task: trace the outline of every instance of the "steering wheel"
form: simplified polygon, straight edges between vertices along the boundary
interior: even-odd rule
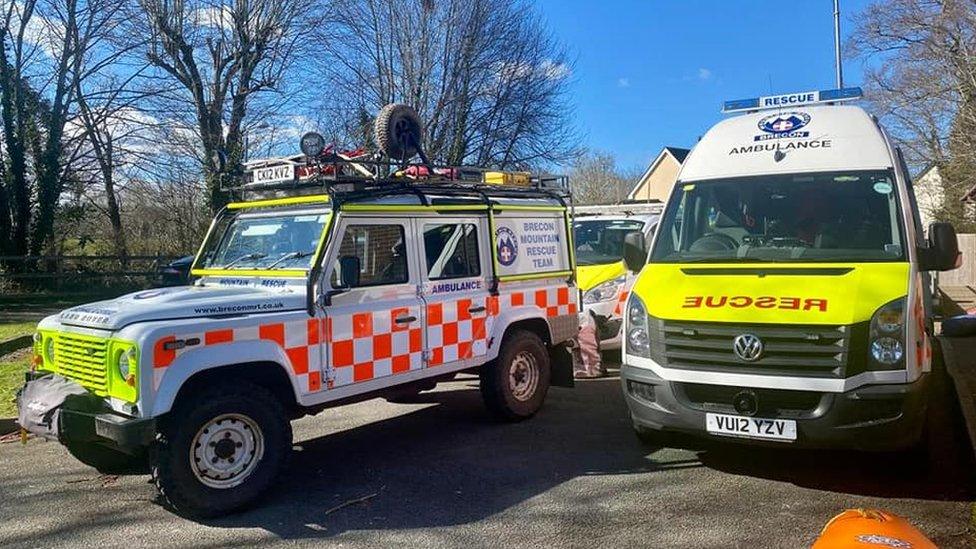
[[[735,239],[725,234],[719,233],[709,233],[699,238],[691,244],[688,251],[703,252],[726,251],[738,249],[739,244]]]

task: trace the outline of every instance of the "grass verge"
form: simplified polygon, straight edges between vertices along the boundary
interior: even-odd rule
[[[0,341],[4,341],[16,337],[24,335],[29,335],[33,334],[37,324],[37,322],[18,322],[16,323],[8,323],[0,324]]]
[[[16,392],[22,385],[24,381],[24,374],[28,370],[31,353],[30,348],[9,354],[0,358],[0,418],[12,417],[16,415],[16,406],[14,400]]]

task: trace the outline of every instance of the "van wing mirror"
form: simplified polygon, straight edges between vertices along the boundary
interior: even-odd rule
[[[957,268],[961,262],[961,255],[959,248],[957,236],[953,226],[949,223],[937,222],[930,225],[928,233],[928,247],[920,251],[920,269],[928,271],[947,271]]]
[[[625,235],[623,251],[624,263],[629,270],[636,273],[642,269],[647,259],[646,241],[644,235],[641,231],[630,231]]]
[[[359,258],[355,256],[342,256],[338,258],[340,281],[340,287],[345,289],[358,287],[360,282],[360,274],[361,266]]]

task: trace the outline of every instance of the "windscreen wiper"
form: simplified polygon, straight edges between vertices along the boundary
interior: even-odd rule
[[[287,260],[296,259],[307,257],[312,255],[315,252],[307,251],[295,251],[293,252],[289,252],[284,255],[267,266],[266,269],[272,269],[281,263]]]
[[[253,260],[262,259],[268,255],[260,252],[255,252],[253,253],[247,254],[239,257],[226,264],[221,267],[223,269],[227,269],[241,261],[248,260]]]

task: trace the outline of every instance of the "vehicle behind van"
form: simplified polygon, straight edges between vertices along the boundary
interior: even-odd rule
[[[574,243],[576,251],[576,274],[578,287],[582,292],[582,314],[590,315],[595,323],[602,350],[619,349],[624,306],[638,272],[627,269],[624,260],[625,240],[627,233],[638,232],[646,242],[650,242],[664,204],[653,202],[649,203],[631,203],[612,205],[582,206],[574,208]]]
[[[657,230],[647,265],[643,268],[626,305],[622,383],[636,432],[645,439],[662,430],[802,445],[887,449],[908,447],[919,441],[923,430],[932,357],[932,328],[926,272],[953,269],[959,256],[954,232],[950,224],[934,223],[925,238],[912,185],[901,154],[875,119],[858,106],[835,104],[860,97],[858,88],[759,98],[727,103],[726,112],[744,113],[719,122],[705,134],[684,163]]]

